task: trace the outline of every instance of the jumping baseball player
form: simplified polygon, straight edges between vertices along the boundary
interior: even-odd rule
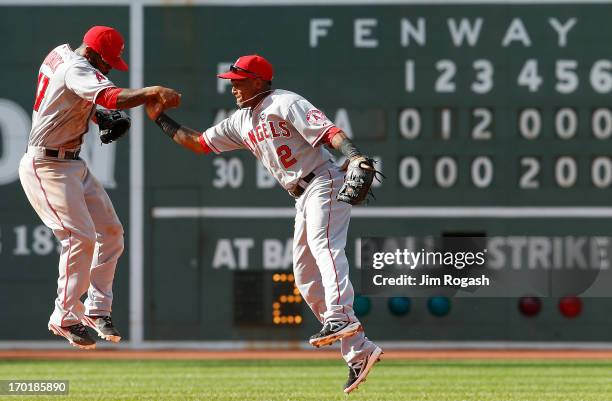
[[[83,44],[74,51],[68,44],[59,45],[47,55],[40,68],[27,151],[20,161],[19,172],[20,180],[28,200],[45,225],[51,229],[61,244],[57,296],[48,327],[53,334],[64,337],[75,347],[87,349],[95,348],[95,342],[84,326],[90,326],[103,339],[117,343],[122,338],[111,320],[112,287],[117,261],[123,250],[123,229],[107,193],[78,155],[90,120],[95,117],[101,128],[101,139],[105,144],[117,139],[129,129],[129,119],[124,112],[96,111],[96,104],[108,109],[124,109],[134,107],[154,99],[167,107],[177,106],[181,96],[174,90],[158,86],[139,89],[118,89],[106,76],[112,68],[126,72],[128,66],[122,58],[124,40],[119,32],[110,27],[94,26],[84,34]],[[84,304],[79,300],[86,291],[88,296]]]
[[[310,344],[317,347],[341,340],[341,352],[349,367],[349,376],[344,388],[345,393],[351,392],[363,381],[382,353],[382,349],[368,339],[352,308],[354,295],[349,276],[349,264],[344,251],[352,204],[359,203],[366,197],[375,172],[372,162],[361,154],[343,132],[338,128],[319,110],[297,93],[272,88],[273,66],[260,55],[241,56],[231,67],[229,71],[217,76],[223,79],[230,79],[239,110],[230,117],[201,133],[179,124],[162,112],[164,108],[161,104],[147,103],[147,113],[175,142],[197,153],[219,153],[243,148],[252,153],[296,200],[296,213],[293,246],[294,274],[297,287],[315,315],[323,325],[321,331],[310,338]],[[343,172],[331,162],[331,156],[323,144],[343,152],[350,162],[345,181]]]

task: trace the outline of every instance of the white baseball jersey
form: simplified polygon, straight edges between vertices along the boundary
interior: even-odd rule
[[[334,125],[325,115],[300,95],[284,90],[274,90],[253,108],[240,109],[230,117],[203,132],[202,139],[216,153],[239,149],[248,149],[256,156],[286,190],[293,189],[301,178],[307,175],[331,159],[330,153],[322,146],[316,146],[321,139]]]
[[[94,67],[83,57],[75,53],[68,44],[64,44],[53,49],[45,59],[39,70],[37,90],[32,119],[32,127],[29,139],[28,145],[52,148],[57,149],[68,143],[76,143],[78,147],[82,142],[82,136],[87,132],[89,121],[95,109],[94,104],[97,95],[104,89],[115,86],[110,80]]]

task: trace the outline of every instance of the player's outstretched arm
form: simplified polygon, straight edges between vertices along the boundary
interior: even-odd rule
[[[160,86],[152,86],[139,89],[134,89],[122,88],[117,97],[116,108],[119,109],[127,109],[142,105],[148,102],[153,102],[153,101],[161,103],[165,109],[172,107],[177,107],[180,103],[181,94],[173,89]]]
[[[205,153],[206,151],[200,142],[201,133],[180,124],[164,113],[149,113],[151,107],[147,106],[147,113],[151,119],[154,119],[155,123],[161,128],[163,132],[171,138],[174,142],[196,153]]]
[[[173,120],[164,113],[162,113],[155,121],[166,134],[178,144],[196,153],[205,153],[205,149],[201,146],[200,139],[201,133],[190,128],[179,124]]]

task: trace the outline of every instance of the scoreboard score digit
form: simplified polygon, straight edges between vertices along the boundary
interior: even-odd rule
[[[438,146],[417,152],[419,137],[426,135],[422,128],[424,115],[427,111],[411,108],[401,111],[399,117],[400,135],[409,142],[408,149],[414,149],[411,154],[400,155],[397,178],[402,188],[413,189],[429,184],[434,188],[451,189],[461,185],[476,190],[494,189],[505,186],[516,190],[569,189],[573,188],[606,189],[612,185],[612,162],[608,140],[612,132],[612,111],[608,108],[594,106],[589,109],[562,107],[552,111],[538,108],[527,108],[517,109],[510,118],[514,132],[513,144],[503,138],[509,127],[504,128],[495,120],[496,114],[501,120],[503,111],[480,107],[468,109],[446,108],[429,111],[439,127],[431,131],[434,141],[422,141]],[[469,120],[471,125],[466,132],[453,127],[453,121],[458,119]],[[452,153],[444,154],[443,149],[458,146],[459,142],[468,149],[453,149]],[[511,164],[504,163],[512,152],[517,154]],[[469,152],[470,148],[483,149],[482,153]],[[560,200],[552,198],[551,205]]]

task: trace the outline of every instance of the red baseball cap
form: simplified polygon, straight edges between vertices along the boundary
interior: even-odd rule
[[[273,68],[272,64],[262,57],[258,55],[246,55],[238,58],[234,64],[230,67],[230,71],[217,75],[217,77],[224,79],[234,79],[238,80],[250,78],[260,78],[266,81],[272,81],[273,77]]]
[[[121,58],[124,47],[124,40],[121,34],[116,30],[110,27],[104,26],[93,26],[84,34],[83,43],[100,54],[104,61],[116,69],[122,71],[128,71],[128,64]]]

